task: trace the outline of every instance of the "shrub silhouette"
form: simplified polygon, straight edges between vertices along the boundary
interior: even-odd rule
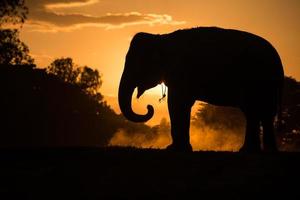
[[[34,69],[28,66],[2,66],[0,68],[0,78],[2,85],[0,104],[2,113],[1,128],[7,131],[2,131],[0,142],[0,146],[98,146],[105,145],[121,125],[121,120],[118,120],[119,116],[104,102],[99,102],[92,98],[81,90],[79,86],[64,82],[54,75],[48,74],[42,69]]]

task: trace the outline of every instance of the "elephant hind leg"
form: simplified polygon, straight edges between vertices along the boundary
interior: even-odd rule
[[[240,152],[251,153],[257,153],[261,152],[260,137],[260,122],[258,118],[251,117],[247,117],[246,115],[246,120],[247,122],[246,127],[246,131],[244,143],[241,149],[240,148]]]
[[[273,123],[274,121],[274,117],[265,117],[262,119],[263,133],[263,147],[264,151],[269,152],[277,152],[278,150],[277,151],[276,139],[274,131],[274,127]]]

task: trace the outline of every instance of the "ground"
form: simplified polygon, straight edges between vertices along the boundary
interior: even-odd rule
[[[56,149],[1,149],[0,154],[0,199],[111,199],[187,199],[191,198],[196,199],[259,199],[264,196],[288,199],[299,199],[300,195],[299,187],[300,175],[300,153],[258,154],[245,154],[225,152],[210,152],[172,153],[161,150],[125,148],[58,148]]]

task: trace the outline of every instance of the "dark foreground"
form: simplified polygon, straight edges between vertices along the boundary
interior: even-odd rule
[[[140,150],[128,148],[118,148],[96,149],[76,148],[78,149],[0,150],[0,199],[91,199],[195,199],[258,199],[269,196],[285,199],[300,199],[300,153],[281,153],[277,155],[268,154],[250,155],[231,153],[195,152],[190,154],[170,153],[159,150]]]

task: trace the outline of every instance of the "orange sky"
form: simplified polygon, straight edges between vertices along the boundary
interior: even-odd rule
[[[108,102],[117,110],[118,106],[116,102],[117,90],[124,63],[124,59],[132,36],[137,32],[166,33],[178,29],[199,26],[215,26],[245,30],[259,35],[270,41],[278,51],[282,59],[286,75],[292,76],[300,80],[300,0],[175,0],[55,0],[26,0],[30,13],[29,17],[21,32],[22,40],[27,44],[39,67],[46,67],[53,59],[65,56],[72,57],[76,63],[96,68],[103,74],[103,84],[101,91],[107,98]],[[135,104],[135,110],[143,111],[148,100],[156,105],[157,114],[150,123],[154,124],[159,121],[162,116],[167,116],[166,102],[158,104],[160,89],[158,86]]]

